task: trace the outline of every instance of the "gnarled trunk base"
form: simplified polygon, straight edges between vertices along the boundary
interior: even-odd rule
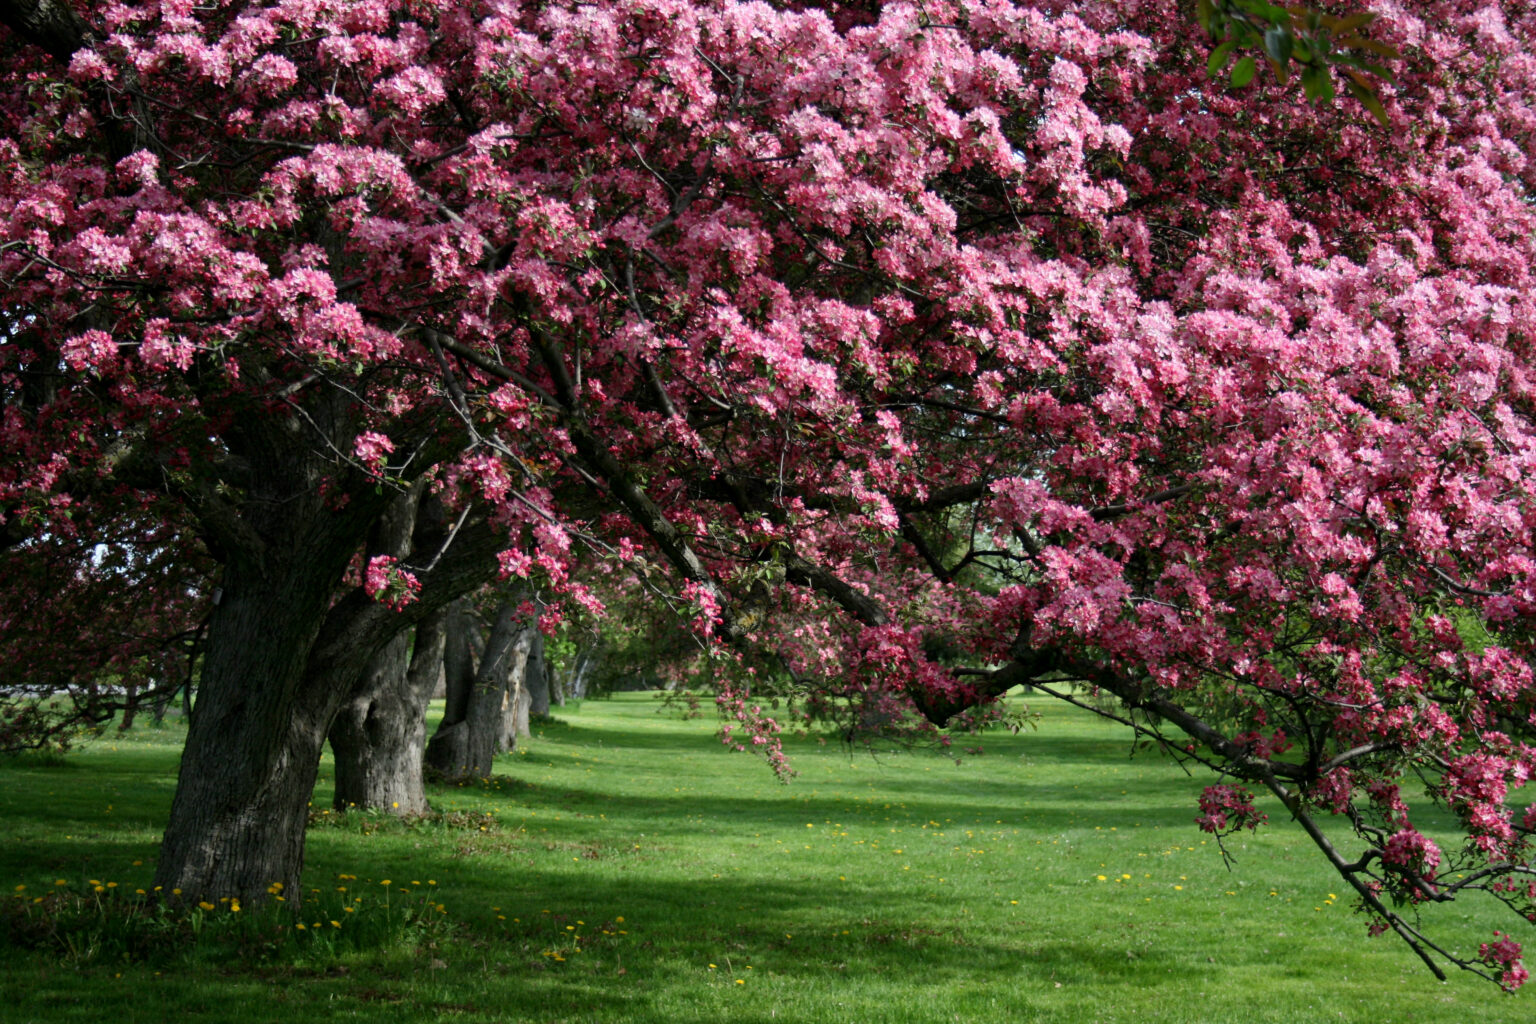
[[[418,646],[417,659],[410,660],[411,635],[405,630],[381,649],[370,662],[357,690],[339,711],[328,733],[336,764],[334,808],[339,811],[354,809],[377,810],[404,816],[418,816],[430,811],[425,792],[422,770],[426,736],[425,711],[433,679],[422,685],[421,673],[411,671],[423,653]],[[424,630],[418,630],[418,643],[431,640]],[[441,640],[436,646],[440,658]]]

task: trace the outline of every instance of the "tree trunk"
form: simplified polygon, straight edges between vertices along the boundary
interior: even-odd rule
[[[601,643],[600,641],[582,649],[577,659],[577,664],[570,681],[569,688],[569,695],[576,699],[585,699],[590,675],[592,670],[598,662],[601,654]]]
[[[257,547],[257,557],[231,558],[226,564],[221,600],[210,618],[201,680],[155,878],[167,898],[188,902],[234,896],[253,906],[269,899],[275,882],[297,904],[308,811],[323,742],[338,709],[355,687],[360,671],[389,640],[493,576],[501,537],[483,521],[467,525],[421,578],[420,600],[398,613],[370,599],[358,588],[336,598],[350,557],[359,550],[368,522],[363,498],[353,498],[350,518],[332,510],[318,516],[299,501],[271,503],[291,516],[287,524],[270,525],[271,542]]]
[[[532,630],[524,626],[517,634],[508,671],[508,684],[503,696],[502,706],[498,720],[498,750],[508,752],[515,750],[519,738],[529,736],[528,715],[530,697],[526,682],[526,668],[532,644]]]
[[[345,563],[295,567],[287,573],[228,566],[221,600],[212,617],[196,715],[192,717],[155,880],[165,894],[188,901],[236,897],[258,903],[275,883],[290,893],[299,891],[308,807],[327,725],[341,697],[303,688],[307,659],[319,632],[326,606]]]
[[[445,777],[457,779],[490,777],[495,753],[504,748],[509,710],[515,715],[517,702],[512,688],[522,630],[515,617],[519,600],[509,598],[501,605],[477,668],[470,671],[473,661],[468,640],[454,640],[455,636],[479,636],[469,612],[458,613],[449,626],[449,656],[445,658],[448,693],[444,717],[427,748],[427,765]]]
[[[424,758],[425,766],[437,775],[452,778],[459,778],[459,769],[470,761],[468,722],[474,689],[476,651],[480,641],[477,625],[465,602],[461,600],[449,609],[444,620],[445,639],[442,671],[445,690],[445,708],[444,715],[426,748]]]
[[[531,736],[529,711],[530,703],[529,693],[520,676],[509,680],[509,700],[507,707],[510,713],[510,720],[505,723],[506,749],[510,751],[516,749],[517,741]]]
[[[534,719],[549,718],[551,705],[551,681],[546,659],[544,637],[535,625],[529,628],[530,635],[528,650],[523,673],[524,688],[529,695],[528,716]],[[524,736],[528,735],[525,724]]]
[[[329,738],[335,758],[336,778],[333,806],[338,812],[356,808],[416,817],[429,811],[423,780],[426,710],[444,652],[443,613],[433,613],[417,627],[413,654],[410,629],[402,629],[372,657],[330,727]],[[368,552],[402,558],[408,554],[417,531],[418,513],[426,482],[420,481],[394,499],[372,532]],[[433,532],[437,517],[429,507],[421,517],[424,533]]]
[[[118,728],[121,733],[131,730],[136,716],[138,700],[138,688],[136,683],[131,682],[127,684],[121,721]]]
[[[423,778],[423,761],[426,738],[425,709],[442,660],[444,641],[441,612],[423,621],[416,630],[414,654],[409,631],[402,631],[372,658],[361,686],[338,712],[328,735],[337,763],[333,807],[338,811],[359,808],[415,817],[429,812]]]

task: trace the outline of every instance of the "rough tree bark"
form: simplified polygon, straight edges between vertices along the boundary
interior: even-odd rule
[[[332,723],[328,737],[336,760],[334,807],[338,812],[354,808],[413,816],[429,811],[422,772],[426,733],[425,714],[444,649],[443,613],[434,613],[416,628],[414,654],[410,630],[402,630],[370,659],[357,684]],[[421,481],[396,498],[375,528],[369,552],[404,558],[413,546],[425,547],[442,542],[442,516],[432,503],[422,510],[425,482]]]
[[[527,672],[532,643],[531,636],[537,631],[525,626],[516,636],[509,666],[508,686],[504,692],[500,716],[498,722],[497,745],[498,752],[507,752],[515,750],[519,739],[530,736],[529,721],[530,693],[527,683]]]
[[[226,569],[221,602],[211,622],[198,711],[191,724],[154,882],[166,892],[186,899],[236,896],[256,903],[274,883],[298,892],[308,805],[327,728],[343,694],[305,683],[307,662],[326,616],[325,604],[339,582],[349,552],[317,550],[314,558],[286,558],[284,564],[259,566],[232,560]]]
[[[512,748],[507,740],[515,740],[517,721],[523,721],[526,736],[526,698],[520,698],[522,669],[526,653],[525,627],[518,622],[516,613],[520,600],[514,597],[502,602],[476,667],[472,644],[479,634],[472,614],[466,609],[456,611],[449,621],[448,653],[445,657],[447,696],[444,717],[427,748],[426,763],[431,770],[447,778],[461,779],[490,777],[495,753]]]
[[[494,754],[494,739],[489,731],[490,699],[500,700],[499,689],[494,695],[485,693],[479,683],[477,665],[484,665],[479,651],[490,648],[488,643],[483,646],[475,618],[465,601],[459,601],[449,612],[446,623],[446,641],[443,668],[446,691],[444,715],[426,748],[425,765],[435,774],[451,779],[482,778],[489,775]]]
[[[372,658],[359,688],[339,711],[328,735],[336,760],[334,806],[337,811],[352,809],[378,810],[403,816],[419,816],[430,811],[424,786],[423,762],[426,739],[425,711],[442,659],[444,634],[440,612],[417,625],[412,652],[412,634],[403,630]]]

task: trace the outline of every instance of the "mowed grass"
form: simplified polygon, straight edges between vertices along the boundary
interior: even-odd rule
[[[436,788],[433,804],[449,818],[413,827],[362,817],[310,829],[303,931],[273,957],[230,961],[187,953],[121,964],[15,948],[0,957],[0,1022],[191,1021],[741,1022],[1316,1021],[1530,1021],[1536,1014],[1529,995],[1510,997],[1467,974],[1439,984],[1397,940],[1371,939],[1323,861],[1271,803],[1272,826],[1230,843],[1233,871],[1192,823],[1200,780],[1149,753],[1132,757],[1125,733],[1072,708],[1046,704],[1039,732],[982,737],[985,753],[957,763],[933,753],[860,754],[812,737],[788,742],[798,779],[781,786],[760,761],[722,749],[709,719],[685,721],[647,695],[626,695],[561,712],[518,752],[501,759],[493,785]],[[105,737],[60,764],[0,764],[0,899],[29,900],[63,879],[73,891],[116,882],[108,896],[147,886],[173,788],[180,730],[173,726]],[[353,948],[339,938],[406,909],[423,911],[423,922],[395,941]],[[1441,935],[1472,948],[1505,922],[1456,907],[1438,915]],[[314,806],[329,805],[323,780]]]

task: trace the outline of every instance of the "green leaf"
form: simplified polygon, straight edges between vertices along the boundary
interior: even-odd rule
[[[1291,60],[1293,48],[1293,37],[1288,27],[1274,26],[1265,31],[1263,39],[1265,51],[1273,61],[1280,65],[1288,64]]]
[[[1384,58],[1394,60],[1401,59],[1401,54],[1394,47],[1376,40],[1363,38],[1359,38],[1349,44],[1351,48],[1362,49],[1372,52]]]
[[[1389,128],[1389,120],[1383,105],[1375,92],[1361,83],[1352,78],[1346,81],[1346,85],[1351,94],[1369,110],[1380,125],[1384,128]]]
[[[1335,35],[1341,36],[1373,23],[1379,16],[1376,12],[1363,12],[1338,19],[1335,24],[1330,26]]]
[[[1207,65],[1208,75],[1214,78],[1224,69],[1236,45],[1235,40],[1230,39],[1217,47],[1211,54]]]
[[[1333,76],[1330,72],[1324,69],[1320,75],[1322,92],[1322,99],[1325,104],[1331,104],[1335,99],[1336,95]]]
[[[1327,77],[1327,71],[1314,65],[1304,67],[1301,73],[1301,81],[1306,98],[1310,101],[1315,100],[1323,95],[1323,83]]]
[[[1238,88],[1244,87],[1251,83],[1255,76],[1257,70],[1255,58],[1251,56],[1243,56],[1233,67],[1230,78],[1231,85]]]

